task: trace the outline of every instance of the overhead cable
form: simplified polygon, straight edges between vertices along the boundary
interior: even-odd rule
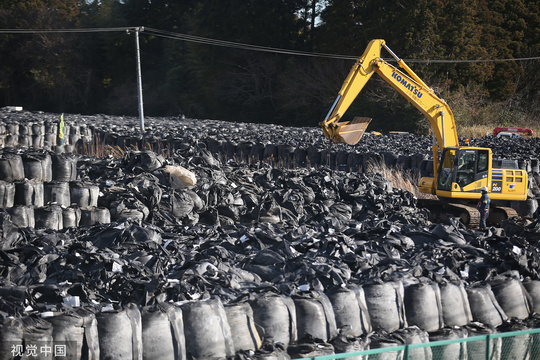
[[[202,37],[145,27],[142,34],[171,39],[204,44],[214,46],[233,48],[250,51],[255,51],[299,56],[320,57],[347,60],[356,60],[359,56],[344,55],[301,51],[247,44]],[[104,32],[128,32],[142,27],[113,27],[111,28],[94,28],[72,29],[0,29],[0,34],[22,34],[45,33],[81,33]],[[521,61],[540,60],[540,57],[528,57],[524,58],[488,59],[461,60],[457,59],[452,60],[444,59],[402,59],[410,63],[422,63],[426,64],[447,63],[470,63],[493,62],[504,62]],[[393,59],[384,59],[388,61],[393,61]]]
[[[111,28],[93,28],[71,29],[0,29],[0,34],[26,34],[49,33],[82,33],[105,32],[124,32],[136,29],[138,27],[115,27]]]
[[[145,27],[146,35],[153,35],[167,38],[199,43],[230,48],[236,48],[246,50],[268,52],[284,54],[295,55],[318,57],[324,57],[355,60],[358,57],[332,54],[308,52],[284,49],[272,47],[267,47],[234,42],[220,40],[207,38],[184,34],[171,32]]]

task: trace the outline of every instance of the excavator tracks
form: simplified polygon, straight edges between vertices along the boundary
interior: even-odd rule
[[[448,208],[455,216],[459,217],[464,224],[469,228],[477,228],[480,223],[480,211],[475,207],[462,204],[450,203],[452,204],[448,204]]]
[[[450,217],[458,217],[464,225],[470,228],[478,228],[480,221],[480,211],[474,206],[456,203],[452,203],[435,199],[418,199],[419,206],[427,209],[430,214],[430,220],[434,222],[447,222]],[[503,221],[509,218],[519,216],[515,209],[508,207],[492,205],[487,220],[487,224],[490,225],[500,226]]]
[[[509,207],[497,206],[491,206],[487,221],[489,225],[490,224],[499,225],[505,220],[513,217],[517,217],[519,215],[518,214],[515,209]]]
[[[431,222],[448,222],[450,217],[456,217],[460,218],[461,222],[470,228],[477,228],[480,222],[480,213],[475,207],[463,204],[453,203],[448,202],[436,199],[418,199],[418,206],[426,208],[429,212],[429,217]]]

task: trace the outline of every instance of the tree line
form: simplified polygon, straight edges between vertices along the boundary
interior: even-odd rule
[[[315,125],[324,118],[356,57],[361,55],[371,39],[382,38],[399,57],[414,60],[408,65],[449,103],[458,121],[510,125],[517,120],[538,121],[540,113],[540,63],[538,59],[509,61],[540,56],[540,6],[537,0],[417,0],[411,3],[400,0],[181,0],[4,0],[0,5],[0,29],[87,29],[79,32],[0,33],[0,105],[23,105],[24,109],[87,114],[138,115],[135,43],[133,34],[113,29],[140,26],[162,30],[162,34],[140,32],[140,45],[145,114],[152,116],[184,115],[191,118],[270,123],[303,126]],[[383,130],[421,130],[425,122],[420,113],[380,79],[373,77],[346,115],[373,116],[373,125]],[[218,46],[192,40],[201,38],[286,50],[291,52],[253,51],[240,46]],[[174,33],[198,37],[179,39]],[[340,56],[306,56],[306,54],[332,54]]]

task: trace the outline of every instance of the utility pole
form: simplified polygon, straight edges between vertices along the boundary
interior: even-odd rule
[[[139,38],[139,32],[144,31],[144,27],[134,27],[136,47],[137,69],[137,76],[138,98],[138,104],[139,116],[141,131],[145,131],[144,120],[143,96],[142,86],[141,65],[140,55]],[[128,32],[129,34],[129,29]]]

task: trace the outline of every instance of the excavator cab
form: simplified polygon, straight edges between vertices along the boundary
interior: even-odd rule
[[[330,124],[322,123],[320,125],[328,139],[333,142],[338,143],[345,143],[351,145],[356,145],[360,140],[364,134],[367,127],[372,119],[365,117],[356,117],[350,121],[338,122]]]
[[[454,197],[447,194],[449,193],[461,193],[466,192],[479,193],[481,188],[488,185],[489,165],[491,162],[491,153],[489,149],[468,147],[456,148],[445,148],[442,153],[438,171],[437,186],[437,195],[442,195],[445,197]],[[471,194],[472,197],[477,196]]]

